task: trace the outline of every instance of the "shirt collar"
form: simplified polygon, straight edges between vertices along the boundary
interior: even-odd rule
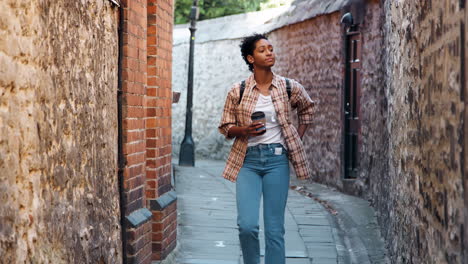
[[[247,83],[247,87],[245,87],[249,90],[254,89],[252,88],[256,86],[256,82],[254,77],[254,73],[252,73],[248,78],[246,82]],[[281,78],[273,72],[272,85],[277,88],[280,84]]]

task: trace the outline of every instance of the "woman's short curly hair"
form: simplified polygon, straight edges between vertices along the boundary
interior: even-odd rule
[[[249,71],[253,72],[253,64],[249,63],[247,59],[248,54],[249,55],[253,55],[253,52],[255,48],[255,44],[258,40],[263,39],[268,40],[268,38],[263,34],[256,34],[258,33],[251,35],[246,37],[242,40],[240,45],[242,57],[249,67]]]

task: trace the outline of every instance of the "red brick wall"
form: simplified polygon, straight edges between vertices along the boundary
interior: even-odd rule
[[[124,153],[126,161],[126,166],[124,172],[124,183],[126,203],[126,217],[137,209],[149,207],[150,201],[159,197],[171,189],[171,79],[173,0],[162,1],[148,0],[122,0],[124,11],[122,74],[123,102],[123,123]],[[175,246],[176,236],[176,202],[161,211],[153,212],[153,219],[135,228],[127,227],[127,255],[129,263],[149,263],[153,260],[163,259]]]
[[[159,260],[163,259],[174,249],[176,245],[177,227],[177,203],[176,201],[161,211],[153,211],[152,238],[152,260]]]
[[[151,250],[152,252],[151,243],[151,235],[150,237],[151,226],[150,222],[147,222],[136,228],[127,228],[127,237],[128,241],[127,248],[127,263],[147,263],[145,264],[151,263]]]
[[[148,3],[148,25],[147,58],[148,62],[147,67],[148,77],[147,95],[145,107],[146,113],[147,158],[146,162],[148,182],[147,198],[156,198],[165,193],[171,189],[171,115],[172,93],[171,87],[172,61],[172,23],[173,11],[172,0],[160,1],[150,0]]]
[[[127,215],[136,209],[143,207],[144,203],[145,153],[145,124],[143,102],[144,102],[146,83],[146,19],[142,20],[140,14],[146,11],[146,5],[141,2],[128,0],[124,2],[125,7],[124,16],[124,41],[122,70],[123,76],[123,107],[124,151],[126,160],[125,177],[125,189],[128,190],[127,205]]]
[[[147,61],[147,94],[145,106],[146,114],[146,143],[147,149],[146,166],[147,184],[146,195],[148,199],[156,199],[171,190],[171,118],[172,92],[171,84],[172,70],[172,39],[173,17],[173,0],[148,0],[147,17]],[[177,225],[176,202],[160,211],[153,211],[152,236],[153,260],[164,259],[168,253],[176,246],[176,231]]]
[[[122,74],[123,104],[123,145],[126,164],[124,172],[124,184],[126,203],[126,208],[125,215],[127,216],[136,210],[145,207],[145,165],[146,153],[145,130],[145,114],[143,104],[145,99],[146,83],[146,1],[138,0],[124,0],[122,3],[124,10],[123,43]],[[150,221],[136,228],[127,227],[127,258],[130,263],[150,263],[151,259],[151,244]]]

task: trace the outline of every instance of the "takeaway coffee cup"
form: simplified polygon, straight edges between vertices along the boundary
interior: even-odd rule
[[[264,134],[266,131],[266,126],[265,128],[266,120],[265,113],[261,111],[257,111],[257,112],[252,113],[251,118],[253,122],[260,122],[265,125],[261,127],[256,129],[256,131],[264,131],[260,134]]]

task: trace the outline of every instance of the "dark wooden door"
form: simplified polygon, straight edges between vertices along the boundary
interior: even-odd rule
[[[350,31],[346,33],[345,42],[346,52],[345,59],[345,78],[344,111],[345,116],[344,121],[345,132],[344,147],[345,154],[344,156],[345,178],[355,178],[357,175],[359,159],[359,152],[360,116],[361,77],[361,46],[362,48],[361,34],[357,31]]]

